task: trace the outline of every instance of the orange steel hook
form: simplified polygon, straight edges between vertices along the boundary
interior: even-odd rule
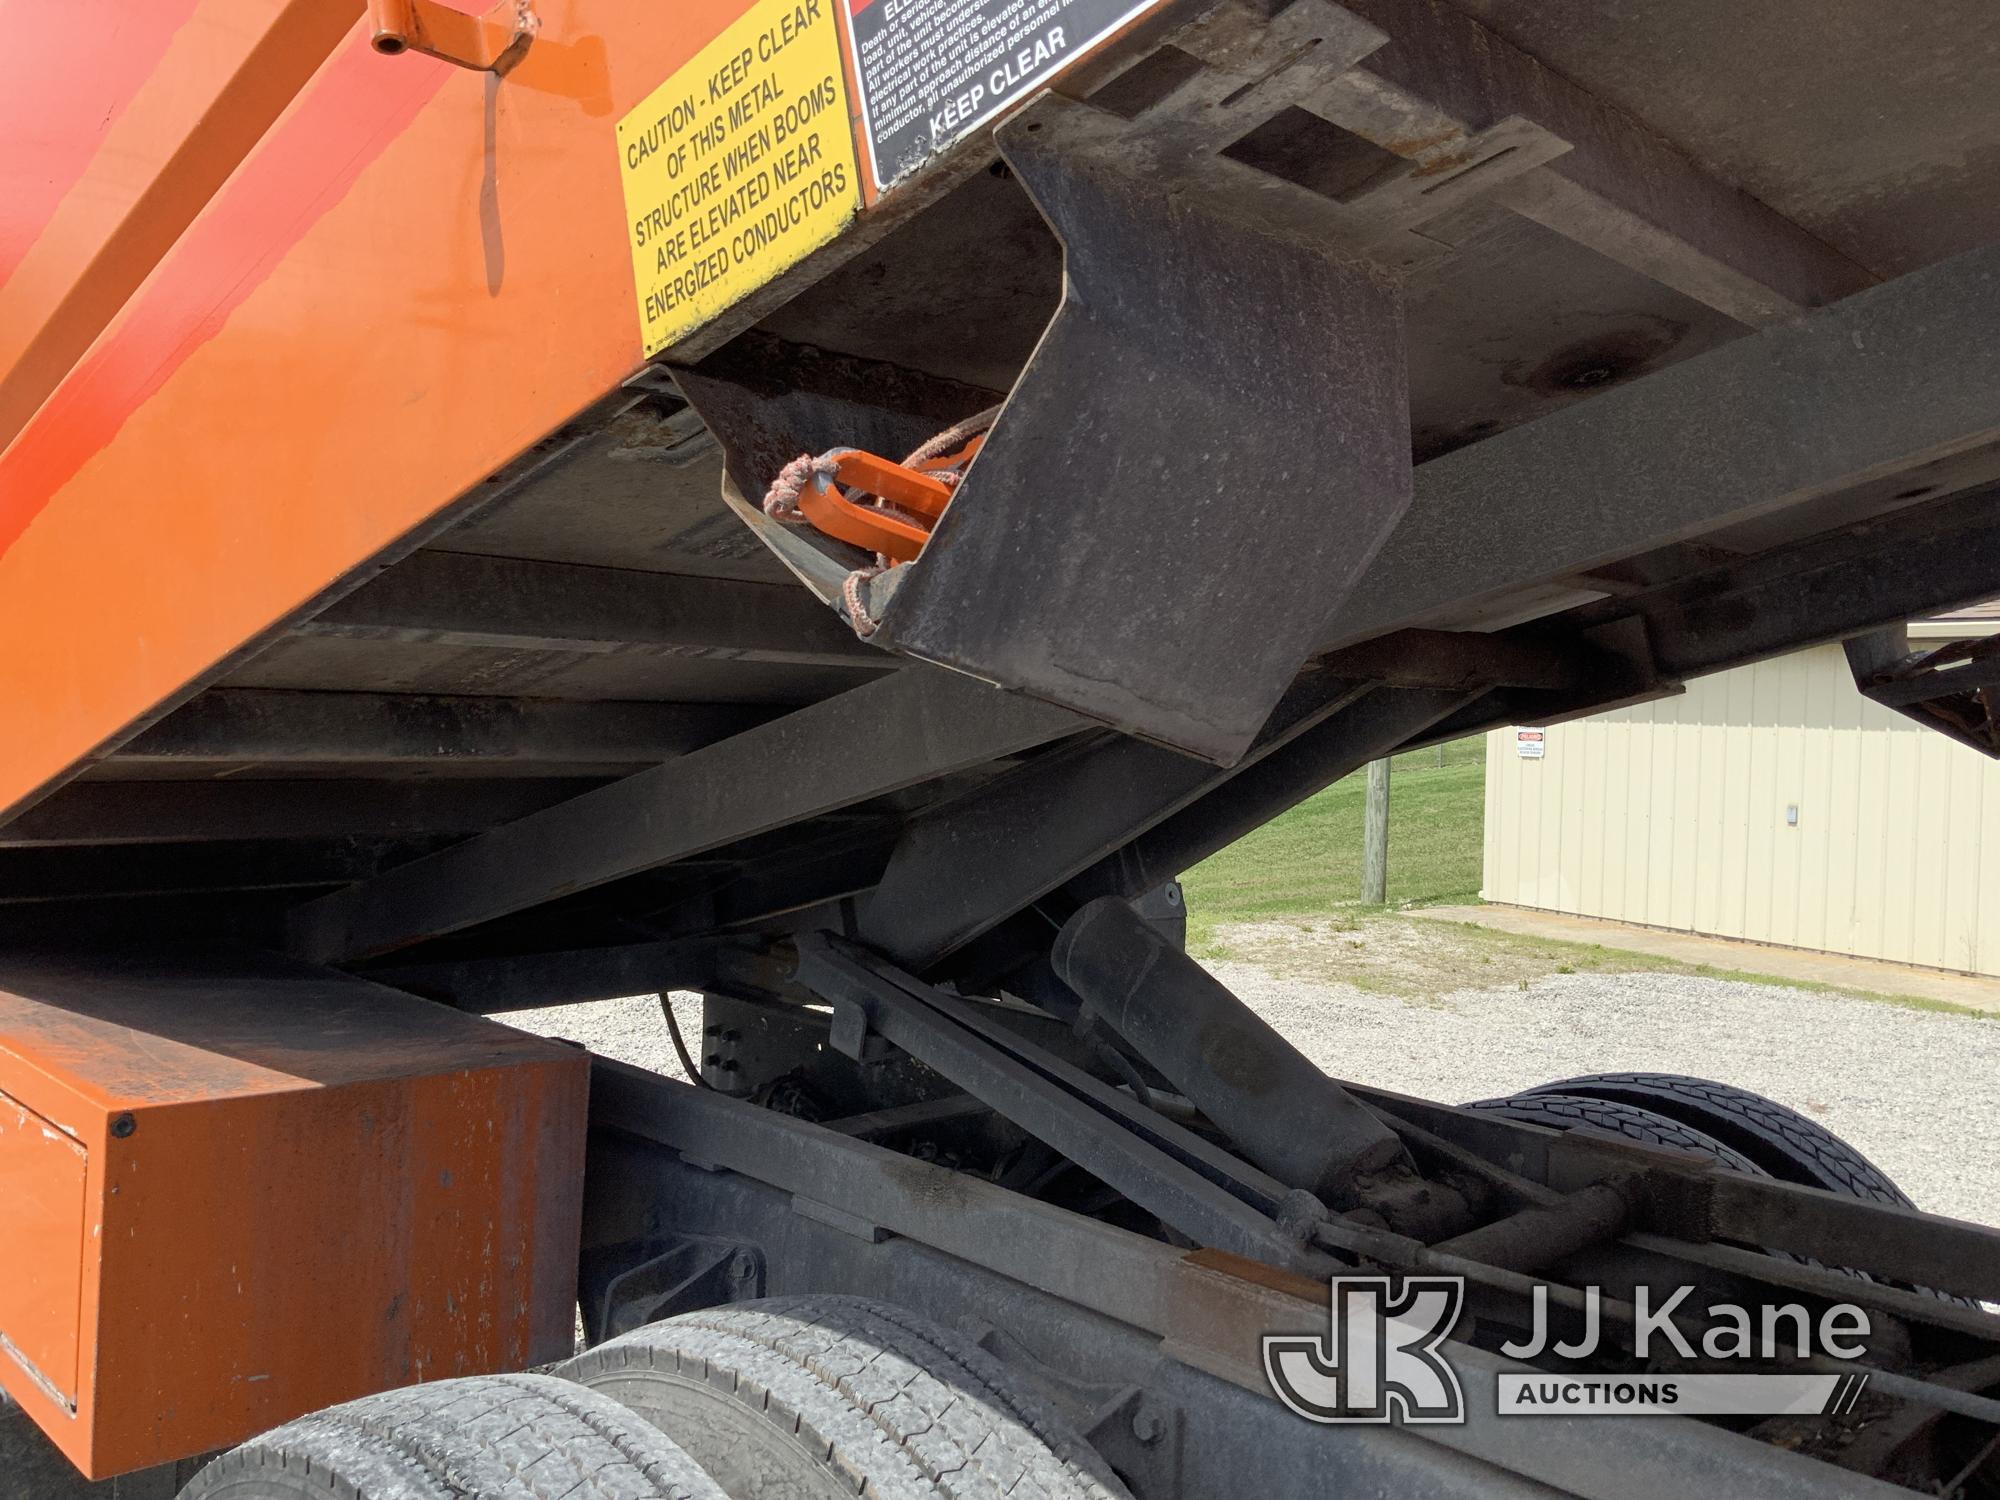
[[[832,449],[821,459],[832,471],[820,470],[800,489],[797,506],[808,522],[822,533],[901,563],[916,559],[953,496],[953,483],[941,476],[963,466],[977,450],[982,434],[956,453],[935,459],[921,467],[908,467],[857,449]],[[866,505],[852,498],[847,490],[879,498],[880,505]]]

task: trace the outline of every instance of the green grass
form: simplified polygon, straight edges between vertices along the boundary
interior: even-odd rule
[[[1682,965],[1686,972],[1709,978],[1778,986],[1801,991],[1869,1001],[1917,1011],[1963,1016],[1989,1022],[2000,1021],[2000,1016],[1991,1011],[1931,997],[1837,986],[1817,981],[1798,979],[1706,964]]]
[[[1184,874],[1191,954],[1208,959],[1242,958],[1288,976],[1345,984],[1415,1000],[1470,984],[1484,988],[1526,985],[1548,973],[1665,971],[1848,996],[1924,1011],[1999,1019],[1979,1009],[1924,997],[1856,990],[1768,974],[1679,961],[1616,948],[1519,935],[1462,923],[1418,922],[1392,913],[1415,906],[1476,904],[1482,878],[1485,739],[1479,736],[1442,747],[1413,752],[1394,758],[1391,778],[1388,910],[1361,905],[1360,880],[1365,774],[1358,771]],[[1221,943],[1216,928],[1237,923],[1274,925],[1240,930]],[[1426,928],[1421,942],[1397,941],[1397,934]]]
[[[1324,917],[1359,903],[1365,774],[1358,771],[1199,865],[1184,876],[1194,944],[1211,941],[1215,923]],[[1392,907],[1476,902],[1481,881],[1485,742],[1483,735],[1445,745],[1441,770],[1435,748],[1395,756],[1391,775],[1388,904]]]
[[[1676,973],[1717,980],[1779,987],[1805,992],[1865,1000],[1917,1010],[1996,1021],[1994,1013],[1974,1007],[1929,997],[1874,991],[1735,967],[1692,962],[1599,944],[1589,944],[1518,934],[1461,922],[1440,922],[1433,925],[1452,934],[1484,963],[1499,963],[1511,981],[1519,973],[1538,978],[1543,973],[1614,973],[1655,972]]]

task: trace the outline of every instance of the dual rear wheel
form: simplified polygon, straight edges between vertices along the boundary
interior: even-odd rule
[[[1509,1097],[1480,1101],[1469,1107],[1559,1129],[1589,1127],[1651,1144],[1674,1146],[1703,1153],[1730,1169],[1898,1206],[1915,1206],[1888,1175],[1834,1133],[1808,1117],[1746,1089],[1682,1075],[1643,1072],[1593,1074],[1546,1084]]]
[[[301,1418],[234,1449],[198,1474],[180,1500],[827,1500],[864,1495],[882,1500],[1130,1500],[1127,1491],[1091,1447],[983,1350],[925,1319],[863,1298],[777,1298],[699,1312],[643,1328],[593,1349],[548,1375],[511,1375],[449,1380],[368,1397]]]
[[[552,1375],[513,1374],[454,1379],[390,1391],[312,1413],[241,1445],[206,1467],[182,1493],[182,1500],[526,1500],[725,1500],[725,1493],[677,1444],[609,1398]]]

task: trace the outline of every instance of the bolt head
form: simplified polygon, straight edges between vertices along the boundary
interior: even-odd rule
[[[1165,1414],[1152,1404],[1141,1404],[1135,1411],[1131,1420],[1132,1433],[1136,1440],[1146,1446],[1155,1445],[1165,1437],[1167,1429],[1167,1420]]]

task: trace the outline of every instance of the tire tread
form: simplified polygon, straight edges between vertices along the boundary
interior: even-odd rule
[[[906,1500],[1125,1500],[1126,1491],[1091,1447],[978,1346],[925,1319],[865,1298],[804,1295],[705,1310],[634,1331],[593,1349],[563,1367],[563,1373],[587,1385],[642,1366],[710,1382],[801,1438],[813,1454],[858,1494]]]
[[[339,1500],[725,1500],[720,1490],[686,1453],[615,1403],[552,1376],[500,1375],[455,1379],[391,1391],[311,1413],[251,1440],[209,1465],[182,1493],[182,1500],[223,1500],[243,1494],[324,1495]]]
[[[1776,1177],[1857,1198],[1908,1207],[1916,1206],[1886,1173],[1841,1138],[1799,1112],[1745,1089],[1696,1077],[1650,1072],[1610,1072],[1559,1081],[1529,1092],[1574,1095],[1625,1103],[1664,1113],[1729,1145]]]
[[[1545,1125],[1555,1129],[1590,1128],[1645,1144],[1675,1147],[1704,1154],[1726,1168],[1756,1176],[1768,1175],[1753,1162],[1723,1142],[1699,1130],[1651,1110],[1613,1100],[1537,1090],[1509,1097],[1478,1101],[1466,1107],[1499,1114],[1525,1123]]]

